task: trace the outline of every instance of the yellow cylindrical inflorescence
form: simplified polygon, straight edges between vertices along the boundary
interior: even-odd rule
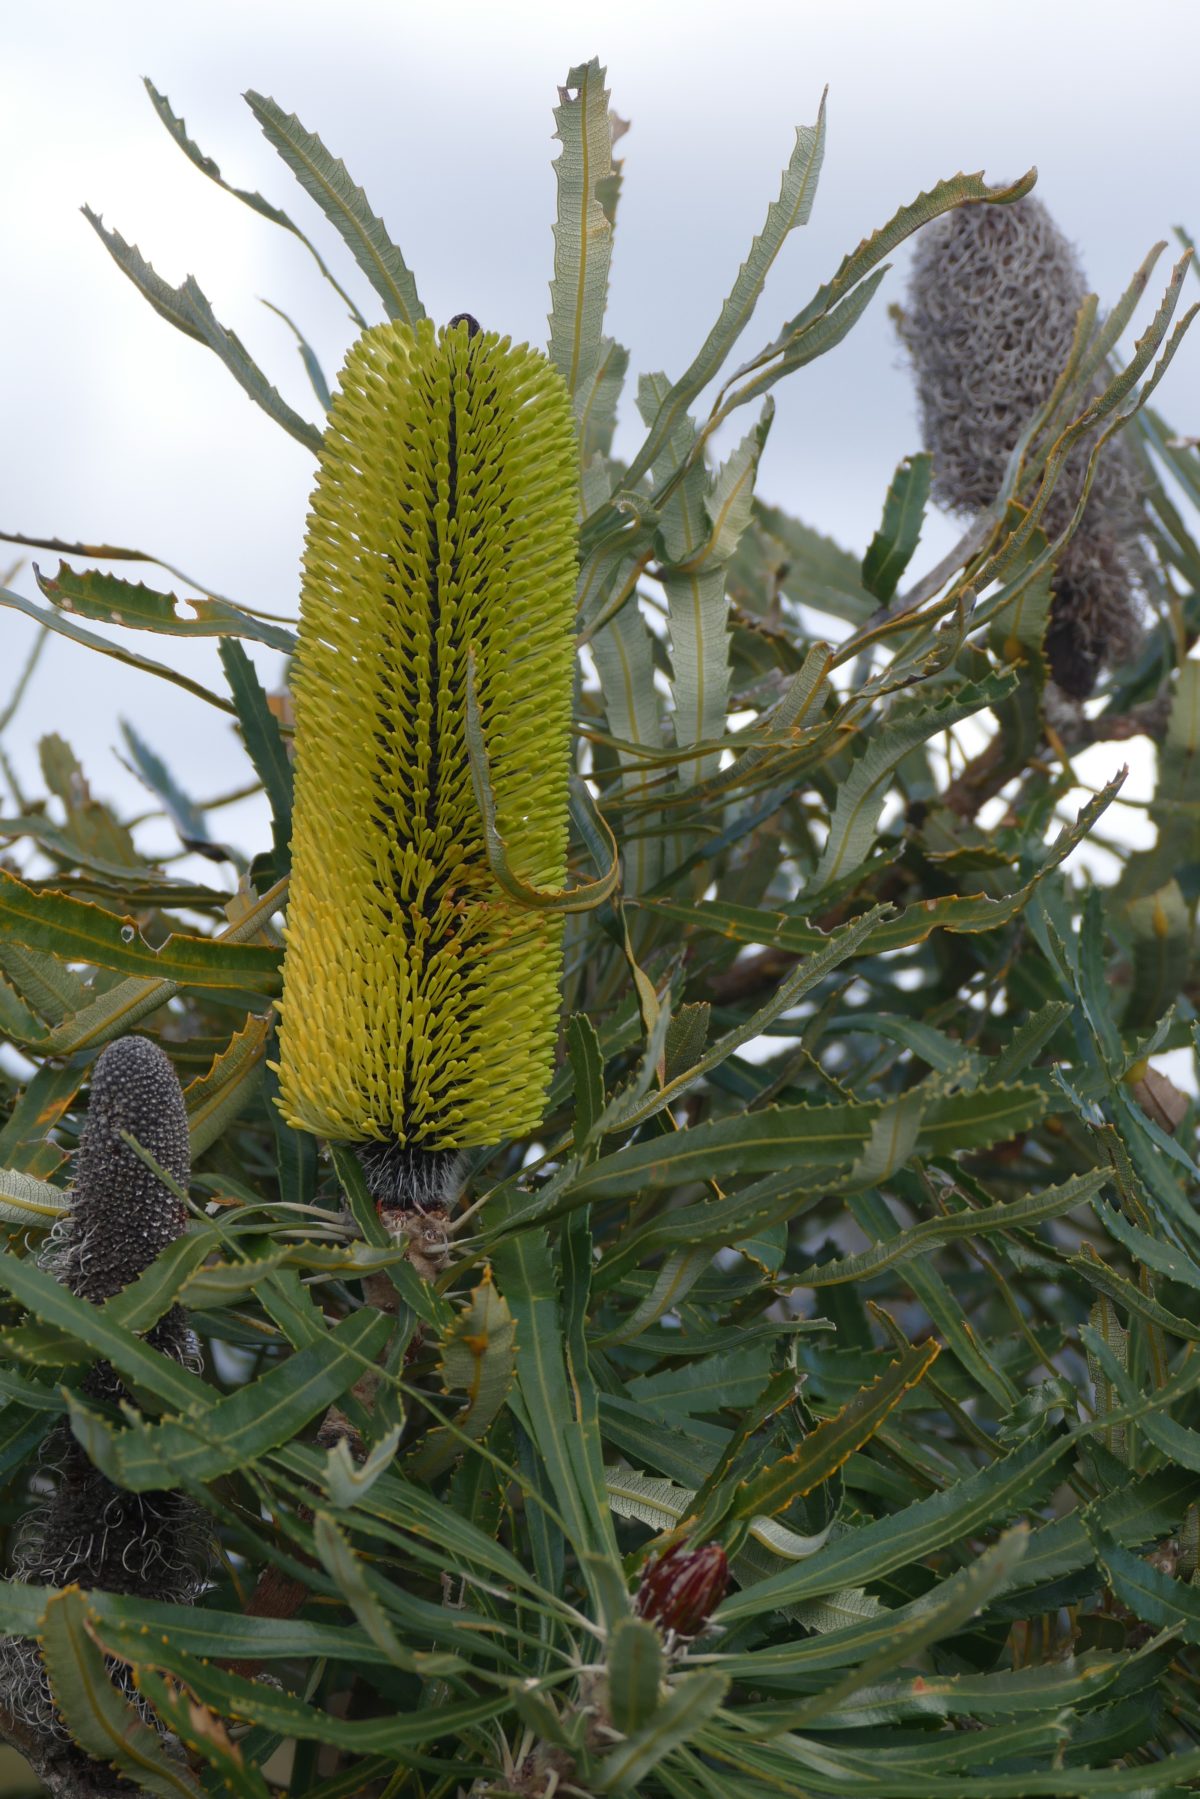
[[[338,1141],[388,1141],[428,1150],[484,1145],[539,1123],[558,1026],[562,915],[523,907],[504,893],[490,872],[467,752],[467,659],[470,651],[500,830],[514,872],[529,886],[558,888],[565,882],[576,553],[577,452],[569,393],[544,356],[462,321],[440,332],[391,323],[367,330],[350,351],[330,413],[308,525],[295,693],[295,804],[280,1043],[281,1106],[290,1124]]]

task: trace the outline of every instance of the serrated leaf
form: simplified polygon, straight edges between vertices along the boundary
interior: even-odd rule
[[[75,1098],[83,1079],[83,1070],[76,1066],[57,1066],[47,1062],[37,1069],[17,1099],[0,1132],[0,1166],[41,1178],[52,1175],[65,1159],[64,1152],[54,1142],[50,1132]]]
[[[868,548],[862,564],[862,585],[885,605],[891,600],[919,541],[932,478],[932,456],[922,452],[906,458],[899,464],[885,499],[881,523]]]
[[[163,279],[142,256],[137,246],[128,244],[117,231],[105,227],[102,218],[85,205],[81,210],[117,264],[159,314],[183,333],[198,342],[205,341],[202,333],[183,301],[180,292]]]
[[[681,1486],[670,1480],[650,1476],[633,1469],[607,1469],[606,1484],[611,1506],[620,1516],[634,1518],[657,1532],[672,1530],[694,1514],[697,1489]],[[802,1560],[816,1553],[826,1541],[828,1529],[807,1536],[789,1529],[773,1518],[762,1516],[750,1520],[749,1535],[777,1557],[790,1561]]]
[[[1172,879],[1155,892],[1131,901],[1126,911],[1133,937],[1133,976],[1127,1005],[1121,1021],[1123,1029],[1142,1028],[1155,1024],[1179,996],[1187,980],[1192,959],[1194,931],[1192,917],[1177,881]]]
[[[393,1462],[402,1431],[402,1426],[395,1426],[375,1445],[361,1462],[353,1460],[345,1437],[339,1437],[333,1448],[326,1453],[323,1487],[331,1504],[339,1511],[352,1509],[360,1500],[364,1500],[375,1483]]]
[[[1007,1229],[1025,1229],[1051,1218],[1062,1216],[1093,1199],[1110,1177],[1106,1169],[1088,1172],[1056,1186],[1041,1189],[1009,1202],[924,1220],[886,1241],[847,1257],[806,1269],[795,1278],[803,1285],[820,1286],[867,1279],[890,1265],[928,1251],[950,1241]]]
[[[248,1014],[244,1025],[214,1058],[208,1070],[188,1084],[184,1091],[192,1156],[196,1157],[219,1138],[250,1101],[261,1079],[274,1015],[269,1011],[262,1015]]]
[[[331,274],[320,254],[307,236],[285,213],[257,193],[239,188],[226,181],[214,160],[202,152],[187,132],[184,119],[174,113],[166,96],[158,92],[148,78],[144,84],[156,112],[171,136],[192,163],[219,187],[265,218],[285,229],[305,245],[323,274],[346,304],[353,320],[360,328],[365,328],[366,321],[345,292]]]
[[[69,1209],[69,1201],[63,1189],[15,1169],[0,1169],[0,1220],[25,1228],[48,1229],[59,1215]]]
[[[114,1482],[132,1491],[149,1491],[169,1486],[179,1479],[209,1480],[253,1461],[268,1450],[287,1442],[343,1393],[374,1360],[390,1334],[390,1320],[382,1314],[368,1311],[352,1314],[331,1329],[326,1337],[214,1404],[190,1407],[187,1419],[135,1425],[115,1434],[98,1416],[72,1403],[72,1428],[92,1459]]]
[[[693,400],[719,371],[752,314],[769,271],[790,231],[807,223],[814,199],[824,153],[825,107],[823,98],[815,126],[796,129],[796,144],[783,175],[779,197],[769,207],[762,232],[756,236],[714,328],[683,377],[661,396],[647,437],[624,478],[630,489],[647,472],[680,424]]]
[[[60,1056],[74,1055],[85,1049],[96,1048],[140,1022],[177,994],[182,982],[168,979],[132,978],[115,985],[63,1021],[49,1035],[45,1046],[49,1053]],[[262,895],[255,896],[234,910],[236,914],[212,941],[233,944],[256,939],[283,902],[286,888],[279,884]],[[234,985],[246,984],[235,979]]]
[[[591,640],[590,646],[596,664],[610,731],[624,745],[658,750],[662,743],[661,704],[654,683],[654,661],[651,635],[634,596]],[[626,882],[630,894],[646,893],[658,881],[661,865],[661,842],[650,816],[643,829],[625,846]],[[622,769],[621,790],[635,800],[651,797],[662,776],[637,754],[637,747],[618,749]],[[623,563],[617,569],[618,579],[624,569]]]
[[[563,147],[553,166],[557,185],[554,268],[551,290],[549,355],[563,376],[581,418],[600,359],[613,230],[597,191],[613,175],[612,130],[604,68],[594,59],[569,71],[554,112],[556,139]]]
[[[801,1170],[830,1169],[852,1161],[864,1147],[883,1102],[836,1102],[825,1105],[768,1108],[753,1114],[715,1119],[668,1136],[639,1141],[578,1172],[570,1187],[575,1200],[615,1197],[647,1188],[672,1186],[694,1179],[715,1179],[776,1169],[793,1169],[798,1188],[802,1183]],[[1037,1122],[1053,1108],[1039,1087],[1014,1086],[957,1094],[931,1105],[923,1118],[919,1140],[930,1153],[948,1153],[1003,1142]]]
[[[567,1044],[574,1080],[576,1117],[575,1122],[575,1147],[577,1155],[584,1157],[592,1142],[605,1109],[604,1063],[597,1032],[586,1014],[573,1014],[567,1024]]]
[[[334,226],[384,304],[388,316],[413,327],[426,316],[411,273],[380,219],[371,211],[364,192],[353,182],[343,162],[329,153],[319,138],[305,129],[295,114],[286,115],[273,99],[248,90],[245,97],[265,136]]]
[[[879,1674],[909,1659],[925,1645],[950,1634],[980,1611],[987,1598],[1011,1577],[1026,1550],[1029,1534],[1027,1526],[1016,1526],[977,1558],[970,1566],[946,1580],[913,1609],[913,1614],[903,1622],[893,1622],[890,1642],[828,1688],[796,1709],[795,1723],[799,1727],[816,1720],[858,1688],[877,1678]]]
[[[271,806],[273,839],[270,880],[275,882],[287,874],[290,864],[293,783],[292,769],[278,724],[251,658],[234,639],[224,638],[218,650],[234,702],[246,749]]]
[[[88,1607],[78,1586],[69,1586],[49,1601],[40,1626],[39,1639],[55,1703],[74,1739],[89,1755],[129,1777],[140,1792],[171,1796],[199,1795],[202,1790],[187,1767],[169,1754],[161,1738],[146,1725],[128,1699],[112,1685],[101,1651],[94,1639]]]
[[[517,1325],[503,1296],[495,1289],[489,1270],[441,1337],[441,1376],[447,1394],[465,1394],[464,1404],[454,1419],[454,1433],[441,1426],[429,1431],[410,1459],[406,1471],[413,1479],[426,1480],[449,1464],[463,1450],[462,1435],[474,1441],[482,1439],[509,1394],[517,1362]]]
[[[1058,1477],[1058,1468],[1072,1447],[1069,1441],[1030,1442],[973,1474],[961,1478],[946,1489],[839,1535],[802,1567],[780,1571],[726,1598],[717,1614],[719,1623],[772,1612],[780,1608],[805,1603],[846,1586],[883,1578],[894,1569],[914,1563],[953,1542],[972,1538],[987,1524],[1006,1519],[1037,1501]]]
[[[793,1452],[739,1484],[731,1513],[736,1518],[753,1518],[760,1514],[771,1516],[831,1477],[854,1451],[871,1438],[906,1395],[921,1380],[938,1355],[940,1346],[934,1340],[905,1351],[870,1387],[862,1389],[839,1414],[817,1426]]]
[[[188,276],[178,291],[182,307],[192,319],[203,342],[214,351],[249,398],[301,445],[319,455],[322,442],[322,432],[298,414],[282,397],[259,368],[237,336],[217,319],[207,298],[194,277]]]
[[[183,600],[173,592],[163,592],[96,569],[78,571],[61,562],[54,576],[38,574],[38,587],[56,608],[97,621],[184,637],[244,637],[291,655],[296,645],[295,632],[268,621],[256,619],[229,602],[204,596]],[[180,605],[188,606],[188,614],[179,613]]]
[[[710,527],[710,535],[702,553],[704,561],[723,565],[734,555],[752,514],[755,482],[758,466],[774,416],[774,403],[768,399],[764,404],[758,424],[744,437],[717,471],[705,501],[705,509]]]
[[[641,1782],[674,1750],[690,1740],[719,1707],[728,1689],[728,1681],[722,1673],[708,1671],[687,1674],[677,1679],[669,1696],[646,1724],[606,1757],[597,1770],[595,1790],[600,1793],[634,1793]]]
[[[157,950],[145,942],[132,918],[124,920],[99,906],[48,890],[35,891],[0,868],[0,918],[16,941],[69,961],[81,961],[127,973],[162,976],[188,986],[234,988],[269,993],[278,991],[280,952],[274,948],[173,933]]]
[[[916,747],[943,730],[1004,699],[1014,684],[1014,677],[993,676],[976,685],[965,686],[931,706],[914,709],[900,706],[878,728],[864,733],[864,747],[856,757],[846,778],[841,781],[826,843],[809,885],[813,894],[846,877],[863,862],[870,848],[886,794],[899,762]]]
[[[269,1799],[269,1790],[258,1768],[247,1764],[241,1749],[231,1737],[224,1723],[214,1711],[191,1698],[184,1689],[148,1668],[134,1669],[134,1683],[140,1698],[152,1705],[165,1727],[173,1733],[190,1753],[203,1761],[220,1783],[220,1790],[235,1795],[237,1799]]]
[[[183,672],[157,662],[80,625],[63,612],[39,607],[32,600],[7,588],[0,587],[0,605],[18,611],[33,620],[38,626],[141,672],[157,676],[227,713],[234,712],[231,704]]]
[[[121,730],[137,774],[155,795],[162,800],[182,842],[192,848],[211,844],[207,822],[203,814],[180,786],[164,762],[141,737],[129,721],[122,719]]]
[[[397,1636],[373,1587],[365,1563],[354,1553],[350,1540],[328,1513],[318,1512],[314,1518],[313,1535],[317,1553],[339,1592],[355,1614],[362,1629],[393,1665],[411,1673],[442,1676],[456,1672],[464,1665],[459,1657],[415,1652],[405,1646]]]
[[[522,1349],[516,1365],[519,1420],[536,1445],[552,1487],[556,1503],[578,1550],[588,1550],[596,1565],[607,1562],[624,1588],[616,1556],[615,1541],[603,1486],[596,1492],[579,1387],[568,1380],[564,1331],[557,1284],[544,1231],[527,1230],[498,1244],[494,1257]],[[592,1563],[584,1564],[595,1599],[602,1610],[609,1609],[609,1583]]]

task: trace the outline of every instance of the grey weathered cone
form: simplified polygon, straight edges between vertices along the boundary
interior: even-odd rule
[[[1075,252],[1038,199],[1027,197],[1010,205],[964,205],[927,226],[919,241],[900,330],[913,364],[925,447],[933,453],[933,497],[950,511],[973,516],[996,499],[1011,451],[1030,418],[1048,397],[1068,358],[1080,307],[1089,292]],[[1145,518],[1137,467],[1120,438],[1105,445],[1082,520],[1058,560],[1046,647],[1051,674],[1061,690],[1079,700],[1091,692],[1102,666],[1121,664],[1137,644],[1145,553],[1142,542]],[[1079,500],[1092,439],[1074,446],[1042,520],[1051,537],[1062,531]],[[1085,399],[1101,391],[1094,383]]]
[[[134,1280],[187,1228],[184,1201],[136,1154],[121,1132],[136,1139],[183,1192],[191,1179],[187,1108],[168,1055],[148,1039],[133,1035],[113,1042],[100,1055],[93,1073],[89,1108],[76,1159],[71,1202],[46,1249],[45,1264],[78,1296],[99,1305]],[[15,1578],[27,1583],[60,1587],[70,1584],[175,1603],[189,1603],[202,1590],[212,1552],[205,1517],[188,1496],[174,1491],[128,1492],[111,1483],[90,1461],[65,1422],[52,1430],[43,1451],[43,1468],[55,1484],[20,1526],[13,1558]],[[0,1713],[7,1713],[13,1736],[52,1791],[88,1793],[120,1790],[120,1782],[73,1745],[54,1705],[40,1654],[31,1641],[0,1639]],[[176,1305],[146,1333],[145,1342],[183,1365],[199,1365],[196,1344],[182,1309]],[[115,1369],[103,1362],[90,1369],[81,1389],[86,1400],[113,1405],[130,1397]],[[109,1669],[127,1687],[127,1671]]]

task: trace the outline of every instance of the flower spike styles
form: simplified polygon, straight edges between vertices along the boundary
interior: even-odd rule
[[[576,443],[568,390],[548,360],[461,317],[443,331],[391,323],[368,330],[349,352],[330,414],[308,525],[296,676],[296,788],[280,1046],[281,1107],[290,1124],[331,1139],[426,1155],[495,1141],[537,1125],[550,1072],[557,1024],[562,914],[526,908],[503,891],[490,871],[466,739],[468,661],[471,657],[501,832],[514,870],[529,886],[558,887],[565,881],[575,578]]]

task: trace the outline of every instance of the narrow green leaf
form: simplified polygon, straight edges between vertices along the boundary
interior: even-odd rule
[[[94,1414],[73,1405],[71,1425],[90,1456],[116,1483],[132,1491],[148,1491],[172,1484],[172,1477],[202,1481],[250,1464],[256,1458],[290,1440],[344,1392],[374,1360],[390,1336],[391,1320],[381,1314],[366,1310],[342,1320],[321,1340],[211,1406],[190,1408],[187,1420],[135,1425],[115,1434]]]
[[[810,1601],[838,1588],[882,1579],[891,1571],[919,1561],[950,1544],[974,1537],[988,1524],[1038,1503],[1073,1444],[1062,1436],[1049,1442],[1033,1441],[940,1492],[840,1535],[802,1566],[784,1570],[725,1599],[717,1617],[722,1624]]]
[[[77,571],[62,561],[53,577],[38,573],[38,587],[56,608],[97,621],[184,637],[243,637],[290,655],[296,647],[296,634],[285,627],[252,617],[227,601],[206,596],[183,600],[173,592],[162,592],[96,569]],[[186,605],[189,612],[180,614],[179,606]]]
[[[57,1217],[69,1208],[69,1201],[63,1189],[14,1169],[0,1169],[0,1221],[23,1228],[48,1229]]]
[[[605,1109],[604,1064],[598,1036],[589,1018],[584,1014],[573,1014],[567,1024],[567,1046],[574,1077],[576,1113],[575,1128],[575,1152],[583,1159],[592,1142]]]
[[[516,1324],[511,1311],[487,1272],[441,1336],[441,1376],[446,1393],[464,1395],[463,1406],[453,1421],[454,1431],[439,1426],[428,1432],[405,1468],[413,1479],[427,1480],[452,1462],[463,1449],[463,1436],[475,1442],[482,1439],[506,1400],[513,1381],[517,1359]]]
[[[1050,1218],[1059,1217],[1090,1201],[1111,1177],[1104,1168],[1074,1177],[1065,1183],[1032,1192],[1012,1201],[926,1220],[869,1249],[835,1261],[812,1266],[795,1277],[800,1284],[814,1287],[868,1279],[883,1269],[954,1240],[1008,1229],[1027,1229]]]
[[[74,1055],[83,1050],[97,1047],[128,1030],[176,995],[182,983],[173,980],[133,978],[119,983],[65,1019],[48,1037],[46,1049],[57,1056]],[[257,936],[284,901],[287,885],[282,883],[253,898],[212,941],[231,944],[242,943]],[[244,986],[246,981],[236,977],[232,984]]]
[[[851,1454],[871,1438],[906,1395],[921,1380],[939,1353],[939,1344],[933,1341],[906,1350],[870,1387],[864,1388],[833,1418],[823,1421],[806,1437],[795,1451],[740,1483],[731,1514],[737,1518],[772,1516],[828,1479],[842,1466]]]
[[[863,862],[872,844],[883,803],[899,763],[916,747],[945,729],[1002,700],[1013,688],[1016,676],[1000,675],[963,687],[930,706],[897,705],[878,729],[864,732],[864,747],[854,760],[849,775],[839,784],[837,800],[824,850],[809,885],[814,894],[849,875]]]
[[[594,1789],[601,1793],[636,1793],[639,1784],[672,1752],[691,1739],[703,1724],[717,1711],[728,1689],[728,1682],[722,1674],[710,1671],[686,1674],[677,1680],[670,1695],[643,1727],[615,1749],[600,1763]]]
[[[113,1686],[94,1635],[86,1601],[77,1586],[69,1586],[49,1601],[38,1633],[55,1703],[76,1742],[90,1755],[132,1779],[138,1791],[177,1798],[181,1795],[198,1796],[202,1790],[185,1764],[170,1756],[161,1738],[146,1725],[128,1699]]]
[[[309,250],[321,272],[345,302],[356,325],[364,329],[367,322],[333,276],[312,242],[287,214],[266,200],[259,193],[238,188],[226,181],[214,160],[203,153],[187,133],[184,119],[174,113],[166,96],[158,92],[150,81],[144,78],[144,85],[157,114],[173,139],[192,163],[215,184],[262,216],[291,233]]]
[[[101,218],[85,205],[81,210],[117,264],[159,314],[183,333],[198,342],[205,342],[204,337],[183,301],[180,292],[163,279],[143,257],[136,246],[126,243],[119,233],[105,227]]]
[[[195,323],[200,337],[217,355],[250,399],[297,441],[315,454],[319,454],[322,443],[322,432],[299,415],[283,398],[265,376],[236,335],[218,321],[207,298],[193,276],[187,276],[179,291],[182,304]]]
[[[563,148],[554,165],[557,188],[554,267],[551,291],[549,354],[565,380],[580,416],[600,360],[613,231],[597,190],[613,176],[612,131],[604,70],[594,58],[570,70],[554,113],[556,136]]]
[[[391,241],[381,220],[372,213],[364,193],[352,180],[342,161],[331,156],[319,138],[305,129],[295,114],[286,115],[273,99],[249,90],[244,96],[266,137],[334,226],[384,304],[388,317],[414,327],[425,315],[414,280],[398,248]]]
[[[225,1724],[214,1711],[190,1698],[186,1691],[147,1668],[134,1668],[134,1679],[139,1698],[151,1704],[166,1728],[171,1731],[191,1754],[203,1760],[219,1785],[219,1791],[235,1794],[235,1799],[270,1799],[269,1790],[258,1768],[247,1763],[241,1747],[231,1738]]]
[[[922,452],[904,459],[897,468],[885,500],[882,519],[863,560],[862,585],[885,605],[891,600],[918,544],[930,491],[933,457]]]
[[[914,1609],[914,1615],[894,1626],[890,1642],[841,1679],[797,1709],[794,1722],[801,1727],[819,1718],[861,1686],[867,1685],[885,1671],[908,1660],[932,1642],[949,1635],[978,1613],[992,1593],[1011,1578],[1025,1551],[1029,1536],[1028,1527],[1021,1525],[1007,1532],[996,1544],[979,1555],[971,1565],[945,1581]]]
[[[141,737],[129,721],[121,719],[121,731],[136,771],[142,780],[162,801],[183,843],[188,847],[200,848],[211,843],[208,825],[203,813],[183,790],[162,759]]]
[[[765,1109],[756,1113],[712,1120],[665,1137],[646,1139],[604,1158],[577,1175],[570,1186],[575,1200],[608,1198],[697,1179],[715,1179],[776,1169],[794,1169],[799,1186],[802,1169],[830,1168],[852,1161],[863,1149],[883,1102],[841,1102]],[[919,1140],[931,1154],[941,1154],[1003,1142],[1040,1120],[1053,1107],[1038,1087],[1014,1086],[956,1094],[931,1106],[924,1117]]]
[[[188,1084],[184,1092],[193,1160],[221,1136],[227,1127],[247,1106],[261,1083],[273,1019],[269,1011],[262,1015],[248,1014],[243,1026],[214,1058],[208,1070]]]
[[[1083,1513],[1083,1522],[1101,1567],[1116,1597],[1139,1618],[1158,1629],[1178,1628],[1184,1640],[1192,1644],[1200,1643],[1200,1589],[1163,1572],[1149,1561],[1122,1546],[1105,1530],[1092,1507]]]
[[[825,105],[823,97],[816,124],[810,128],[797,128],[795,148],[783,175],[779,198],[769,206],[762,232],[754,239],[714,328],[683,377],[662,396],[647,438],[626,474],[625,485],[632,489],[656,460],[700,392],[719,371],[752,314],[768,273],[789,233],[809,221],[824,153]]]
[[[237,988],[266,993],[278,992],[280,951],[270,947],[173,933],[157,950],[144,941],[133,918],[123,919],[96,905],[50,890],[34,891],[5,870],[0,870],[0,919],[16,941],[70,961],[81,961],[127,973],[163,977],[187,986]]]
[[[403,1645],[389,1623],[383,1607],[372,1588],[366,1566],[355,1553],[347,1536],[328,1513],[318,1511],[314,1520],[314,1543],[323,1565],[365,1632],[393,1665],[411,1673],[439,1676],[454,1672],[464,1665],[459,1657],[417,1653]]]
[[[76,623],[62,611],[43,609],[25,596],[0,586],[0,605],[21,612],[41,627],[84,647],[96,651],[140,672],[160,677],[227,713],[234,712],[231,704],[182,672],[152,660]]]
[[[609,1127],[631,1128],[661,1111],[720,1065],[741,1046],[759,1036],[766,1027],[794,1007],[834,969],[853,956],[863,951],[891,915],[889,907],[875,907],[826,936],[818,933],[819,946],[780,983],[772,998],[743,1022],[727,1032],[671,1080],[657,1090],[632,1111],[620,1110],[609,1121]]]
[[[41,1178],[52,1175],[65,1159],[64,1153],[55,1143],[50,1133],[75,1097],[84,1077],[82,1068],[44,1063],[34,1074],[18,1098],[0,1132],[0,1166]]]
[[[283,878],[289,867],[292,812],[292,770],[277,719],[272,711],[254,664],[238,642],[226,636],[218,647],[249,757],[263,785],[271,806],[273,835],[272,880]]]
[[[662,746],[662,705],[654,683],[655,672],[652,637],[634,596],[590,641],[590,647],[596,664],[610,732],[628,747],[617,750],[622,769],[621,791],[636,800],[652,797],[663,776],[637,754],[637,746],[655,751]],[[648,892],[658,880],[661,867],[661,843],[652,814],[644,818],[642,830],[624,846],[626,891],[634,895]],[[626,565],[618,564],[617,575],[621,576]]]
[[[665,1660],[660,1635],[654,1625],[642,1619],[625,1617],[618,1620],[609,1638],[606,1669],[609,1712],[613,1726],[625,1736],[631,1736],[646,1727],[658,1706],[660,1689],[665,1675]]]

